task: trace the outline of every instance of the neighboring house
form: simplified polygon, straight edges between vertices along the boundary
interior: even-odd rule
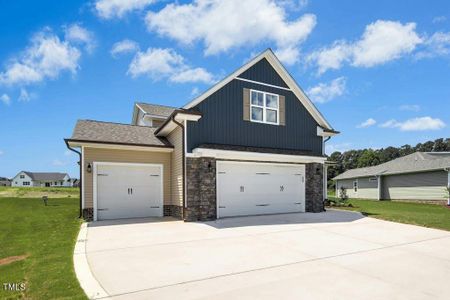
[[[258,56],[193,100],[180,108],[140,103],[135,103],[131,125],[87,120],[79,120],[76,125],[72,137],[65,140],[69,149],[79,148],[81,160],[82,199],[80,204],[85,218],[95,220],[155,216],[173,216],[188,221],[213,219],[231,216],[297,212],[323,212],[326,186],[326,171],[324,149],[324,142],[337,133],[308,98],[269,48]]]
[[[47,172],[43,173],[44,172],[36,172],[20,171],[12,180],[12,186],[15,187],[70,187],[71,185],[70,179],[69,175],[65,173]]]
[[[418,200],[443,200],[447,199],[445,188],[450,185],[450,152],[418,152],[375,166],[349,170],[333,178],[336,183],[336,194],[339,195],[341,187],[345,188],[348,196],[351,198],[381,199]]]
[[[7,178],[3,177],[0,177],[0,186],[11,186],[11,180]]]

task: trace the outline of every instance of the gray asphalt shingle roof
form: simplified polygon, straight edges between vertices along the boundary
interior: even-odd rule
[[[23,173],[27,174],[32,180],[41,181],[55,181],[64,180],[64,178],[67,174],[68,173],[48,172],[35,172],[23,171]]]
[[[450,152],[416,152],[409,155],[395,159],[391,161],[375,166],[348,170],[345,172],[333,178],[333,180],[354,178],[381,175],[396,174],[414,172],[433,170],[437,170],[446,168],[450,168]]]
[[[165,138],[156,137],[154,134],[156,128],[151,127],[114,123],[89,120],[78,120],[71,138],[68,140],[87,142],[97,142],[115,144],[138,145],[145,146],[173,147]]]
[[[154,104],[144,103],[140,102],[142,103],[136,103],[139,107],[145,111],[145,113],[158,116],[165,117],[169,117],[173,111],[177,109],[176,107],[172,107],[168,106]]]

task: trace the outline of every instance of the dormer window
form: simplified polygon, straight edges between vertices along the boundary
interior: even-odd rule
[[[250,90],[250,120],[253,122],[265,123],[270,124],[279,125],[279,95],[274,94],[255,90]]]

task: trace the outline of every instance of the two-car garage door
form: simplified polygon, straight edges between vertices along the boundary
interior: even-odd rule
[[[217,162],[217,217],[265,214],[297,212],[305,212],[305,169],[304,165],[273,164],[263,163],[231,162],[225,161]]]
[[[96,211],[96,220],[128,218],[149,217],[153,216],[162,217],[163,215],[162,165],[109,163],[96,163],[94,174],[96,182],[94,184],[95,188],[94,192],[95,196],[94,204]]]

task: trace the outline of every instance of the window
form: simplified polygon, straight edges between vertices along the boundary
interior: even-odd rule
[[[356,179],[353,183],[354,192],[357,192],[358,190],[358,182]]]
[[[253,90],[251,90],[250,95],[250,119],[252,122],[256,122],[272,124],[279,125],[279,95]]]
[[[24,179],[26,177],[24,175],[20,175],[20,179]]]
[[[23,181],[25,182],[22,182],[23,186],[29,186],[30,184],[31,183],[27,181]]]

